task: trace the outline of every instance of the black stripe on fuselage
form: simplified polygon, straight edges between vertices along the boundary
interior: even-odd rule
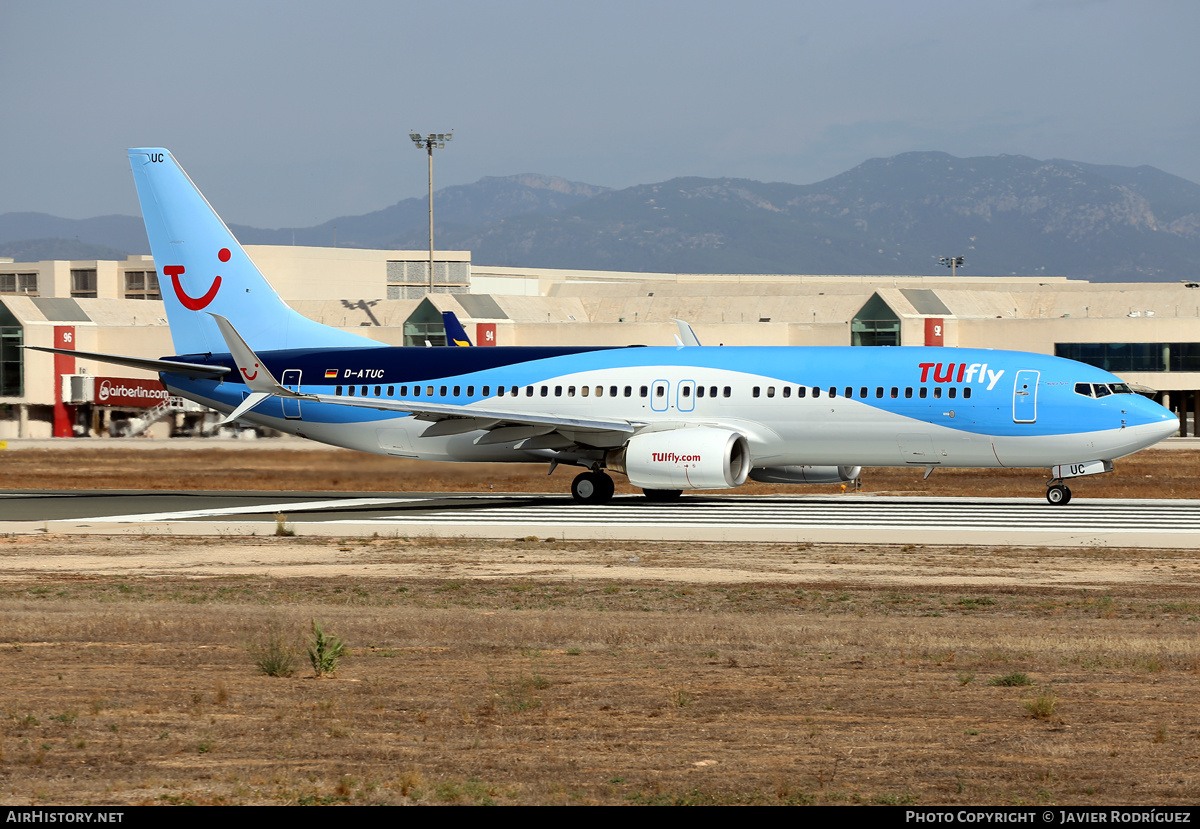
[[[304,385],[368,382],[402,383],[449,377],[563,356],[616,349],[621,347],[435,347],[431,348],[383,346],[378,347],[331,349],[293,349],[264,352],[258,354],[272,373],[282,382],[282,372],[289,370],[301,370]],[[227,380],[241,379],[234,362],[229,354],[194,354],[166,359],[232,368]],[[336,369],[338,377],[326,379],[325,372]]]

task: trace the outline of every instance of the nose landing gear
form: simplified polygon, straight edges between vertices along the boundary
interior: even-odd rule
[[[1048,485],[1046,496],[1047,501],[1052,505],[1065,505],[1070,502],[1072,495],[1071,491],[1059,478],[1051,481]]]
[[[1064,483],[1065,479],[1112,472],[1114,463],[1110,460],[1096,460],[1068,464],[1054,465],[1050,470],[1052,477],[1047,486],[1046,499],[1052,505],[1067,505],[1071,499],[1071,491]]]
[[[1112,472],[1114,463],[1110,460],[1096,460],[1052,466],[1050,470],[1052,477],[1047,486],[1046,499],[1052,505],[1067,505],[1071,499],[1071,491],[1065,484],[1065,479]]]

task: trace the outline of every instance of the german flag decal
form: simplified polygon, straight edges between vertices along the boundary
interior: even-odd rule
[[[336,379],[338,375],[338,369],[327,369],[324,375],[325,379]]]

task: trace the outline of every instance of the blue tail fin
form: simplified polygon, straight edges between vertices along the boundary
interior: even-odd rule
[[[447,339],[447,345],[453,345],[463,347],[468,347],[473,345],[454,312],[450,311],[442,312],[444,327]]]
[[[130,149],[128,153],[149,241],[158,272],[176,354],[224,353],[228,348],[211,314],[227,317],[255,349],[265,351],[287,348],[375,346],[378,342],[312,321],[288,307],[275,292],[210,205],[169,152],[159,148]]]

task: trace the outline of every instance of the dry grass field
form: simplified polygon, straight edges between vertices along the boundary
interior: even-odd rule
[[[1196,692],[1200,668],[1200,554],[1195,550],[1036,549],[594,542],[536,540],[115,538],[0,536],[0,802],[7,804],[740,804],[1189,805],[1200,801],[1200,733]],[[203,457],[195,452],[5,454],[4,485],[9,488],[97,488],[390,490],[471,489],[566,489],[567,475],[464,467],[442,480],[422,466],[335,452],[272,453],[254,449]],[[1118,474],[1077,484],[1075,492],[1197,497],[1195,452],[1146,453],[1118,464]],[[931,478],[870,470],[867,486],[898,490],[1040,493],[1042,475],[936,472]],[[316,679],[304,652],[313,618],[350,647],[334,675]],[[214,563],[204,578],[163,575],[144,566],[146,553]],[[97,555],[128,565],[118,576],[56,571],[47,563]],[[297,656],[292,676],[266,677],[256,666],[269,644]],[[283,562],[339,563],[323,575],[281,575]],[[218,564],[235,554],[256,567],[234,574]],[[520,576],[493,565],[522,563]]]
[[[448,464],[405,460],[336,449],[251,448],[247,449],[33,449],[0,453],[3,471],[0,487],[7,489],[167,489],[190,490],[410,491],[474,491],[567,493],[577,469],[562,466],[548,479],[545,465],[493,464]],[[1200,498],[1200,450],[1148,450],[1118,461],[1113,473],[1071,481],[1074,494],[1080,497],[1166,498]],[[1045,492],[1046,470],[937,469],[926,481],[923,469],[869,468],[862,472],[863,491],[917,494],[1040,497]],[[791,487],[750,482],[737,490],[738,494],[837,492],[841,486]],[[639,492],[617,475],[617,492]]]

